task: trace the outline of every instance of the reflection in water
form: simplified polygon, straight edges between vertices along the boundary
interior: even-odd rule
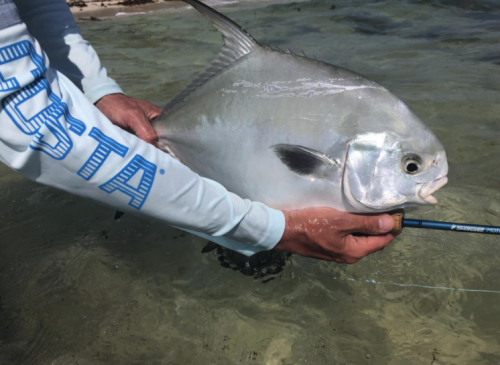
[[[361,364],[500,364],[500,303],[494,293],[500,292],[500,257],[498,237],[407,229],[391,246],[351,267],[294,257],[272,281],[249,278],[220,266],[216,253],[201,254],[205,241],[155,222],[127,215],[114,222],[113,210],[34,184],[0,165],[0,364]],[[449,184],[437,193],[439,207],[408,210],[408,218],[500,225],[500,123],[500,78],[497,47],[500,42],[500,8],[494,0],[464,1],[430,0],[414,1],[317,1],[288,4],[240,3],[221,8],[263,44],[289,48],[356,71],[382,84],[404,100],[432,128],[447,150],[450,165]],[[222,45],[219,33],[202,17],[190,10],[178,10],[80,23],[83,32],[97,50],[109,72],[130,95],[163,105],[209,63]],[[435,286],[473,290],[434,290]]]

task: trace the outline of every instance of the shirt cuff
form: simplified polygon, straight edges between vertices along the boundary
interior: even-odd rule
[[[264,251],[272,250],[282,238],[285,228],[285,218],[283,212],[281,211],[268,208],[269,210],[269,218],[267,231],[263,238],[255,245],[239,242],[224,236],[212,236],[195,231],[177,227],[176,228],[180,229],[213,242],[222,246],[240,253],[247,256],[251,256],[259,252]]]
[[[253,253],[268,250],[272,250],[278,243],[281,239],[284,233],[285,227],[285,219],[283,211],[268,208],[269,214],[269,223],[267,232],[261,240],[255,247],[258,250]]]
[[[94,104],[103,97],[110,94],[125,94],[122,90],[119,85],[112,81],[110,81],[97,85],[84,93],[85,95],[90,102]]]

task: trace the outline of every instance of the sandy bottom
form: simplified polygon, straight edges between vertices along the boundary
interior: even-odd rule
[[[31,182],[0,165],[0,365],[44,365],[215,364],[290,365],[294,364],[461,365],[500,365],[500,245],[498,237],[407,229],[388,248],[350,267],[293,256],[281,274],[266,282],[247,277],[221,266],[215,252],[200,254],[206,242],[156,222],[128,215],[114,222],[114,210]],[[249,31],[259,42],[316,56],[320,60],[351,69],[384,85],[407,103],[428,124],[445,146],[450,166],[449,184],[436,194],[440,206],[407,210],[407,216],[415,218],[500,225],[500,55],[496,47],[500,42],[500,9],[493,0],[469,1],[422,0],[418,2],[323,0],[298,3],[241,2],[218,8]],[[200,14],[181,8],[140,15],[78,22],[84,36],[93,44],[109,73],[129,95],[163,105],[212,61],[222,45],[220,34]]]

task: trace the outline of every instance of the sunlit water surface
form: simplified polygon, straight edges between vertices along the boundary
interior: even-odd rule
[[[155,222],[127,215],[114,222],[112,209],[34,184],[0,165],[0,364],[305,364],[500,364],[500,241],[499,237],[407,229],[390,247],[349,267],[294,256],[281,275],[266,283],[221,267],[214,252],[202,256],[204,241]],[[260,43],[292,49],[356,71],[386,86],[411,106],[441,139],[449,156],[450,183],[438,193],[439,207],[408,210],[410,217],[500,225],[500,4],[495,1],[358,1],[338,0],[287,4],[239,3],[219,8],[248,30]],[[99,22],[79,21],[82,32],[93,45],[111,74],[129,95],[163,105],[211,61],[222,44],[219,34],[205,19],[192,10],[182,9],[104,20]],[[492,293],[370,283],[371,279],[381,283],[415,284],[425,286],[497,291]]]

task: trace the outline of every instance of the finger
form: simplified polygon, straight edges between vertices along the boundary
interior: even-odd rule
[[[391,231],[394,227],[394,220],[390,215],[386,214],[370,216],[366,215],[361,215],[349,214],[346,220],[342,229],[346,233],[360,233],[372,235],[378,235],[387,233]]]
[[[152,108],[149,114],[150,121],[151,120],[157,118],[161,113],[161,108],[155,105],[151,104]]]
[[[380,250],[388,246],[395,236],[391,234],[385,234],[387,235],[375,236],[368,236],[364,237],[358,236],[354,236],[350,235],[346,237],[347,241],[348,249],[346,253],[348,256],[356,258],[361,258]]]
[[[357,263],[360,259],[350,257],[346,257],[338,260],[336,262],[340,263],[349,264],[353,264]]]
[[[126,123],[131,129],[137,137],[143,140],[148,143],[153,144],[158,141],[158,137],[149,120],[144,113],[139,113],[134,116],[131,116],[132,120],[128,123]]]
[[[153,119],[157,118],[160,114],[161,112],[161,108],[151,103],[144,101],[142,101],[141,109],[142,109],[147,116],[150,121]]]

